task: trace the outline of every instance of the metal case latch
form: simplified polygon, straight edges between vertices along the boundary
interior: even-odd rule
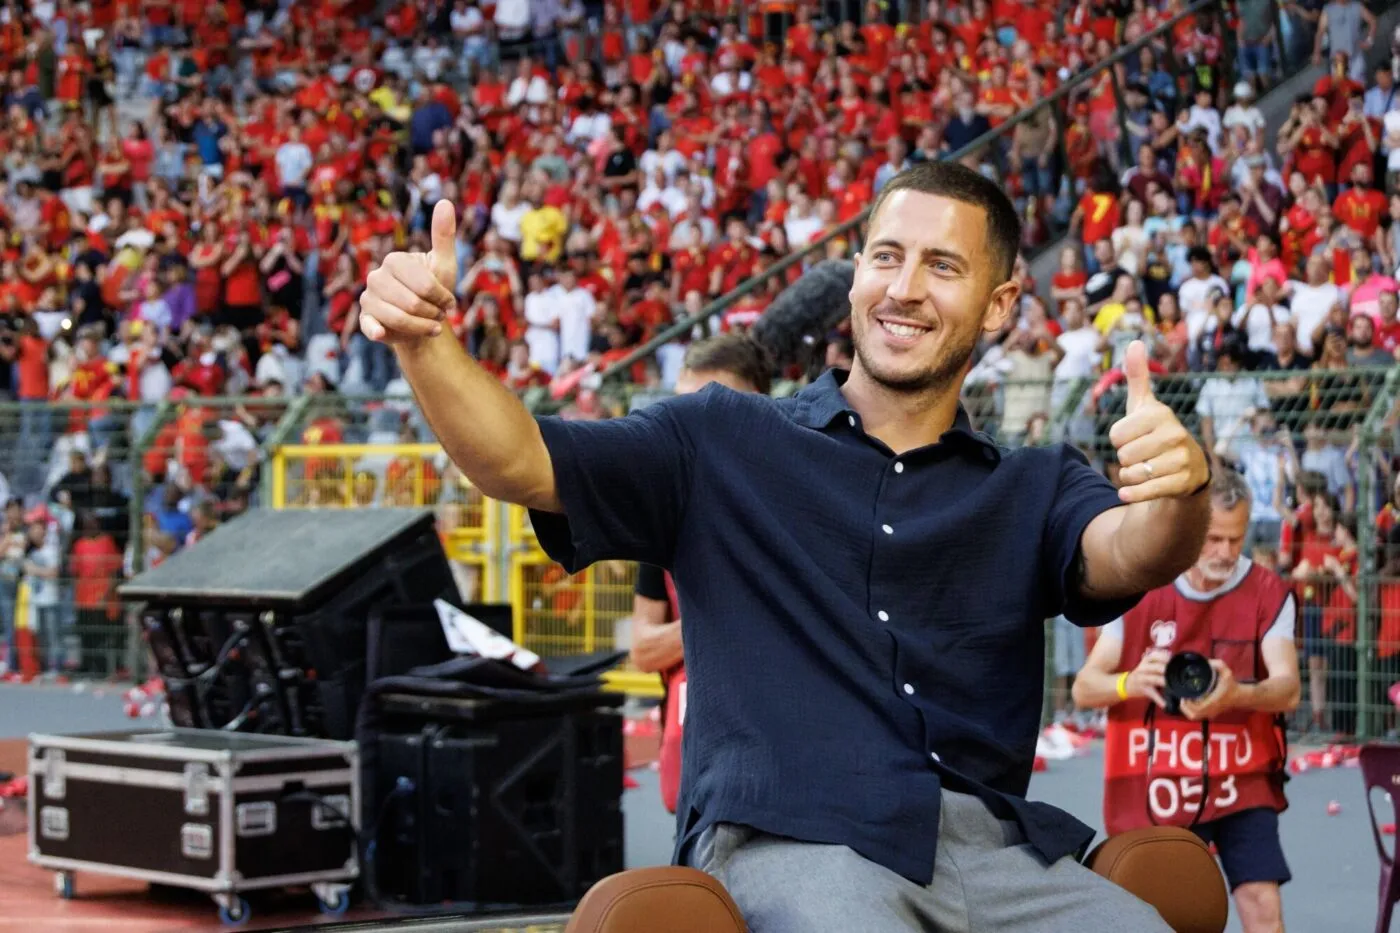
[[[60,800],[66,796],[66,753],[60,749],[49,748],[45,750],[42,771],[44,781],[43,792],[46,798]]]
[[[208,765],[200,763],[190,763],[184,767],[184,805],[186,814],[192,816],[204,816],[209,814],[209,797],[210,771]]]

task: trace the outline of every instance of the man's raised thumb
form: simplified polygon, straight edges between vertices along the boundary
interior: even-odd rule
[[[1127,386],[1127,413],[1131,414],[1147,401],[1153,397],[1150,370],[1148,364],[1146,348],[1142,340],[1134,340],[1128,345],[1122,366]]]
[[[432,214],[430,267],[438,281],[450,291],[456,293],[457,279],[456,225],[456,211],[450,200],[443,199],[437,203]]]

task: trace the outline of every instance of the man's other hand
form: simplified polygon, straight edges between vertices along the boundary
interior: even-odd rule
[[[1127,382],[1128,396],[1125,416],[1113,425],[1109,434],[1121,465],[1119,494],[1122,501],[1129,503],[1188,496],[1200,490],[1209,478],[1209,466],[1205,454],[1169,407],[1156,399],[1153,393],[1145,346],[1141,341],[1133,341],[1127,349],[1122,368]]]
[[[445,315],[456,306],[455,288],[457,275],[455,210],[450,202],[443,200],[435,206],[431,224],[432,252],[424,253],[396,252],[389,254],[379,268],[369,274],[365,292],[361,295],[359,325],[362,333],[371,340],[398,345],[410,345],[441,334]]]

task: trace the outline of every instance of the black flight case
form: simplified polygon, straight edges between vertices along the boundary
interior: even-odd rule
[[[30,735],[29,860],[37,866],[57,871],[56,890],[65,898],[73,896],[73,872],[94,872],[205,892],[214,899],[226,924],[244,923],[250,913],[243,891],[310,885],[325,912],[338,915],[348,906],[350,889],[360,874],[357,848],[360,801],[358,748],[351,742],[178,728],[70,735]]]

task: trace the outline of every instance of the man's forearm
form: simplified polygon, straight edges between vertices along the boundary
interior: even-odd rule
[[[1120,674],[1107,672],[1091,667],[1084,667],[1075,677],[1071,693],[1075,704],[1081,709],[1104,709],[1121,702],[1117,689],[1117,685]]]
[[[1113,540],[1114,561],[1122,590],[1126,592],[1143,592],[1167,584],[1193,565],[1200,555],[1210,518],[1210,497],[1207,490],[1189,497],[1152,500],[1126,506]]]
[[[549,511],[562,511],[555,490],[551,459],[535,420],[521,402],[499,380],[476,364],[449,329],[434,337],[395,348],[398,361],[424,415],[446,452],[465,477],[487,497]]]
[[[1237,693],[1231,704],[1236,709],[1268,713],[1290,713],[1296,709],[1300,701],[1301,687],[1300,680],[1296,677],[1270,677],[1256,684],[1240,684],[1237,689]]]
[[[634,635],[634,641],[631,653],[631,660],[637,669],[646,673],[655,673],[667,670],[682,662],[684,655],[680,621],[654,625],[639,626]]]

